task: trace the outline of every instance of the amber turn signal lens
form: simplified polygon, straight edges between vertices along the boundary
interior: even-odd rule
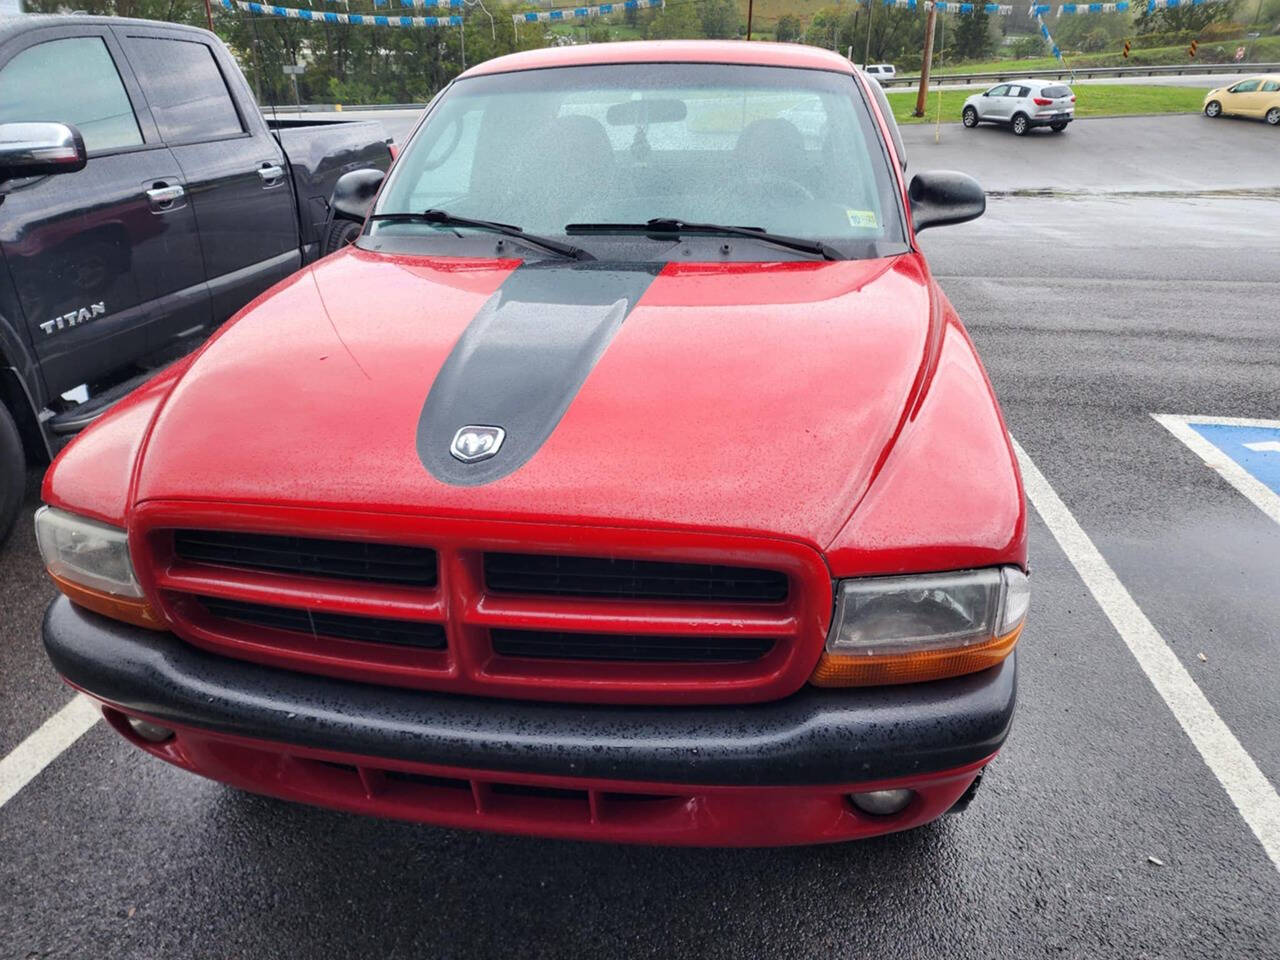
[[[59,590],[75,604],[107,617],[150,629],[164,630],[168,627],[144,599],[117,596],[82,586],[50,572],[50,576]]]
[[[1007,634],[963,647],[907,653],[861,655],[843,655],[824,652],[809,682],[817,687],[842,687],[905,684],[946,678],[976,672],[1000,664],[1012,651],[1022,630],[1022,624]]]

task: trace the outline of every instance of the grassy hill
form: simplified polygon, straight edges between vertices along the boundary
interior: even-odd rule
[[[798,16],[807,23],[819,9],[833,5],[833,0],[754,0],[753,21],[753,33],[763,30],[771,33],[775,24],[780,17],[787,14]],[[740,19],[745,23],[748,10],[748,0],[738,0]]]

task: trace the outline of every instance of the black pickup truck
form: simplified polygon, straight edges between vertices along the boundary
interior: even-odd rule
[[[350,169],[390,166],[390,143],[378,122],[267,121],[230,52],[213,33],[185,26],[121,18],[29,15],[0,21],[0,542],[17,516],[27,464],[52,455],[69,437],[162,367],[189,352],[249,300],[332,247],[346,224],[331,222],[327,205],[336,179]]]

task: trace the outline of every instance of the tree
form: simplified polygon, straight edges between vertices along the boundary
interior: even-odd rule
[[[775,37],[778,42],[794,42],[800,40],[804,32],[804,25],[799,17],[791,14],[785,14],[778,19],[775,29]]]
[[[701,0],[699,15],[703,36],[715,39],[729,39],[738,37],[738,12],[735,0]],[[676,0],[676,2],[687,2],[687,0]]]
[[[1010,51],[1014,59],[1027,59],[1043,56],[1047,51],[1047,46],[1042,35],[1036,34],[1019,38],[1009,47]]]
[[[1086,52],[1098,52],[1120,44],[1125,37],[1132,37],[1134,28],[1132,17],[1120,14],[1103,14],[1099,13],[1064,17],[1057,20],[1052,28],[1054,38],[1062,49]]]
[[[1224,2],[1205,3],[1198,6],[1182,6],[1152,10],[1143,9],[1136,19],[1137,30],[1141,34],[1160,32],[1188,31],[1198,33],[1211,23],[1228,21],[1234,19],[1236,0],[1224,0]]]
[[[700,38],[702,34],[702,26],[694,4],[688,0],[675,0],[658,10],[650,23],[646,35],[648,39],[681,39]]]
[[[969,14],[958,15],[958,23],[953,33],[953,45],[952,52],[954,57],[961,60],[979,60],[987,58],[994,48],[989,16],[984,10]]]

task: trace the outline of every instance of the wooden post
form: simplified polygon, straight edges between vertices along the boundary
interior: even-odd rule
[[[869,63],[869,54],[873,16],[873,5],[876,0],[866,0],[868,16],[867,35],[864,57],[863,69],[865,70]]]
[[[208,28],[212,33],[214,29],[213,22],[211,4],[211,0],[205,0],[205,5]]]
[[[913,115],[922,118],[925,114],[925,106],[928,89],[929,78],[932,61],[935,31],[937,18],[937,10],[936,5],[931,5],[926,25],[922,65],[916,105]]]
[[[749,41],[752,39],[753,5],[754,0],[749,0],[748,7],[748,20],[747,25],[746,40]]]

